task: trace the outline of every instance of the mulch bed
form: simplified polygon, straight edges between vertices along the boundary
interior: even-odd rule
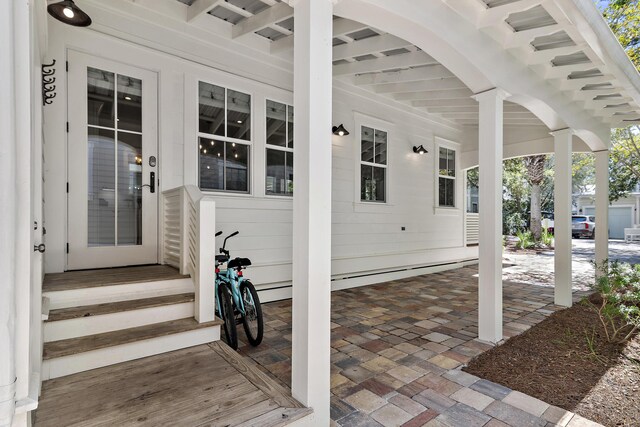
[[[503,344],[474,358],[464,370],[479,377],[504,385],[607,426],[640,426],[640,335],[636,335],[625,345],[614,345],[607,342],[597,316],[593,310],[583,302],[568,309],[559,311],[525,332],[508,340]],[[589,348],[587,336],[593,340],[593,353]]]

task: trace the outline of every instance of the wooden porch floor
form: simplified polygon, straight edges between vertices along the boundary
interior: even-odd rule
[[[43,291],[59,291],[79,289],[94,287],[125,284],[129,283],[150,282],[162,280],[169,280],[186,278],[190,276],[183,275],[176,269],[167,265],[146,265],[144,266],[136,266],[70,271],[62,273],[51,273],[45,275],[43,286]]]
[[[34,418],[36,427],[55,426],[158,426],[162,425],[215,426],[284,426],[307,415],[311,412],[290,396],[290,391],[262,372],[253,362],[242,357],[220,342],[216,342],[80,373],[44,382],[39,405]]]

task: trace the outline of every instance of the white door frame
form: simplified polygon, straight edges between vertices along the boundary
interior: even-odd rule
[[[93,268],[99,268],[157,263],[159,258],[159,169],[158,153],[159,149],[158,126],[158,74],[153,71],[69,49],[68,94],[67,175],[69,187],[67,198],[67,255],[66,270]],[[102,246],[89,247],[87,243],[88,231],[88,222],[87,191],[88,187],[87,142],[87,66],[112,71],[142,80],[143,105],[142,114],[142,184],[150,184],[150,171],[155,173],[155,193],[151,194],[148,186],[142,188],[142,202],[144,216],[142,222],[142,245]],[[152,155],[157,159],[154,167],[149,166],[149,159]]]

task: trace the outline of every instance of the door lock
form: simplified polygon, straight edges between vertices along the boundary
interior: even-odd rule
[[[46,248],[45,244],[41,243],[42,244],[36,245],[38,246],[34,245],[34,252],[38,252],[43,253],[45,252]]]
[[[139,188],[149,187],[150,191],[150,193],[155,193],[156,186],[155,183],[155,172],[150,172],[150,183],[148,184],[144,184]]]

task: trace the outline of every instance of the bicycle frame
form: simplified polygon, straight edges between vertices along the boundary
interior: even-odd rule
[[[216,298],[216,304],[218,312],[221,313],[220,303],[217,297],[219,284],[223,282],[229,285],[232,292],[233,303],[243,316],[245,313],[244,305],[240,293],[240,286],[246,279],[234,268],[221,270],[216,266],[215,292]]]

